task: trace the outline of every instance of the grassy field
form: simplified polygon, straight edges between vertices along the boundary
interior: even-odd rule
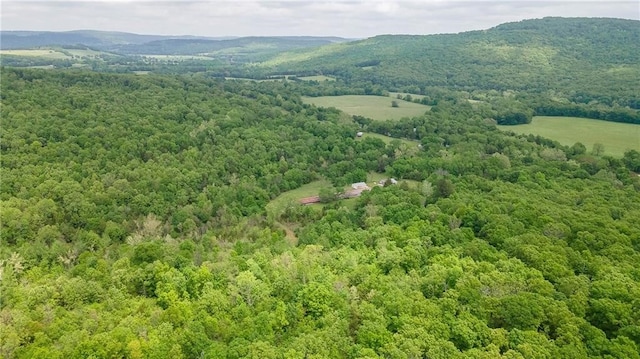
[[[273,214],[278,214],[283,212],[287,205],[293,203],[297,204],[300,199],[306,197],[317,196],[322,188],[332,187],[331,183],[327,180],[324,179],[311,182],[296,189],[282,193],[277,197],[269,202],[266,207],[268,213]],[[389,178],[385,175],[372,172],[367,175],[367,183],[370,185],[384,178]],[[351,189],[351,185],[347,185],[341,190],[347,190]],[[312,206],[322,207],[322,204],[312,204]]]
[[[259,66],[268,67],[277,66],[289,62],[295,62],[308,60],[326,55],[335,54],[345,50],[348,48],[346,44],[342,43],[338,43],[318,47],[289,51],[281,53],[266,61],[259,64]]]
[[[286,75],[284,78],[280,77],[275,78],[261,79],[244,78],[240,77],[225,77],[225,80],[233,80],[244,81],[263,82],[269,82],[287,80],[289,79]]]
[[[61,60],[77,58],[91,58],[95,59],[103,55],[117,56],[116,55],[88,49],[42,48],[40,49],[26,49],[4,50],[0,50],[0,55],[10,55],[28,57],[36,57],[53,60]]]
[[[299,199],[318,195],[321,188],[331,187],[331,183],[326,180],[317,180],[302,186],[302,187],[289,191],[283,193],[268,203],[266,207],[268,213],[273,214],[279,214],[283,212],[287,205],[291,203],[298,203]]]
[[[621,157],[625,151],[632,149],[640,150],[640,125],[620,123],[591,119],[568,117],[554,117],[538,116],[533,118],[531,124],[512,126],[497,126],[503,130],[523,134],[534,134],[549,138],[557,141],[564,145],[570,146],[577,142],[583,143],[587,148],[590,151],[595,143],[599,143],[604,145],[605,154]]]
[[[140,55],[147,58],[152,58],[160,60],[174,61],[195,60],[215,60],[211,57],[196,55],[159,55],[147,54],[145,55]]]
[[[318,106],[325,107],[335,107],[351,115],[358,115],[368,117],[375,120],[398,119],[405,117],[413,117],[422,115],[431,108],[428,106],[382,96],[352,95],[344,96],[303,97],[304,102]],[[400,107],[391,107],[391,101],[397,101]]]
[[[373,172],[369,172],[367,176],[367,183],[371,186],[372,183],[376,183],[382,179],[386,179],[390,177],[388,174],[382,173]],[[407,179],[400,179],[402,180],[398,180],[398,185],[401,185],[404,181],[408,184],[410,188],[419,188],[420,185],[421,187],[421,182],[413,180]]]
[[[362,137],[363,138],[376,138],[380,139],[386,143],[387,144],[394,140],[398,140],[403,144],[404,144],[409,147],[416,147],[419,143],[419,142],[401,138],[397,138],[386,136],[380,134],[374,133],[369,133],[365,132]]]
[[[320,81],[318,82],[327,81],[335,81],[335,78],[323,75],[317,75],[315,76],[309,76],[299,77],[300,80],[311,81]]]
[[[59,51],[51,49],[18,49],[16,50],[0,50],[0,55],[9,55],[31,57],[40,57],[50,59],[67,59],[71,57]]]
[[[286,76],[268,79],[264,79],[258,80],[249,78],[231,77],[225,77],[225,79],[234,80],[257,81],[255,82],[274,81],[281,81],[284,79],[289,80],[289,75],[284,75]],[[315,76],[310,76],[298,77],[298,79],[305,81],[316,81],[320,82],[327,81],[335,81],[335,78],[330,77],[322,75]]]
[[[285,192],[269,202],[266,207],[267,213],[272,216],[276,217],[282,213],[288,205],[294,204],[298,204],[300,199],[306,197],[317,196],[322,188],[332,187],[330,182],[324,179],[311,182],[299,188]],[[373,188],[379,181],[391,177],[386,173],[368,172],[366,183]],[[351,208],[355,207],[358,198],[340,199],[340,205]],[[419,188],[420,182],[412,180],[400,180],[398,184],[399,185],[406,181],[410,188]],[[291,237],[291,231],[294,229],[285,224],[279,223],[287,232],[287,236]],[[325,204],[316,203],[309,206],[316,208],[322,208]],[[349,191],[352,187],[348,183],[341,191]]]
[[[28,66],[25,68],[40,69],[53,69],[57,68],[53,65],[39,65],[37,66]]]

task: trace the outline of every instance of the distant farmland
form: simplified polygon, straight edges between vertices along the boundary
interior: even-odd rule
[[[590,119],[570,117],[554,117],[538,116],[533,118],[531,124],[512,126],[497,126],[502,130],[515,132],[521,134],[530,134],[539,135],[559,142],[564,145],[570,146],[578,142],[583,143],[590,152],[595,143],[599,143],[603,145],[605,154],[620,157],[628,150],[633,149],[640,151],[640,125],[610,122],[606,121]]]
[[[335,79],[336,78],[323,75],[317,75],[313,76],[309,76],[297,77],[301,80],[308,81],[320,81],[318,82],[327,81],[335,81]]]
[[[400,141],[400,143],[405,145],[408,147],[416,147],[419,143],[418,141],[414,141],[402,138],[395,138],[387,136],[381,135],[381,134],[365,132],[362,137],[363,138],[376,138],[380,139],[386,143],[387,144],[391,143],[392,141],[396,140]]]
[[[199,55],[164,55],[144,54],[146,55],[141,55],[142,57],[151,58],[158,60],[173,61],[198,60],[215,60],[211,57]]]
[[[95,58],[104,55],[108,55],[115,56],[115,55],[108,53],[87,49],[46,48],[40,49],[26,49],[4,50],[0,50],[0,55],[9,55],[27,57],[37,57],[47,59],[52,59],[59,60],[70,59],[75,56],[78,57],[88,57]]]
[[[395,98],[380,96],[358,95],[346,95],[343,96],[302,97],[304,102],[318,106],[325,107],[334,107],[339,109],[350,115],[358,115],[367,117],[375,120],[398,119],[405,117],[411,117],[420,116],[431,109],[429,106],[401,100]],[[392,101],[397,101],[398,107],[391,107]]]
[[[40,57],[50,59],[67,59],[71,57],[60,51],[52,49],[20,49],[18,50],[0,50],[0,55],[8,55],[30,57]]]

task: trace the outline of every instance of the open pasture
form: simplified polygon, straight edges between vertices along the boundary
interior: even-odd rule
[[[330,187],[331,183],[326,180],[316,180],[300,187],[283,193],[269,202],[266,207],[268,213],[277,215],[283,212],[288,205],[292,203],[298,204],[300,199],[306,197],[317,196],[322,188]]]
[[[200,55],[164,55],[144,54],[146,55],[141,55],[142,57],[151,58],[158,60],[173,61],[199,60],[215,60],[211,57]]]
[[[535,116],[530,124],[511,126],[498,126],[501,130],[510,131],[521,134],[531,134],[543,136],[559,142],[564,145],[570,146],[578,142],[582,142],[586,147],[589,152],[595,143],[599,143],[604,145],[604,153],[612,156],[621,157],[625,151],[632,149],[640,150],[640,125],[612,122],[592,119],[569,117],[559,117]]]
[[[50,59],[59,59],[61,60],[70,58],[67,54],[53,49],[18,49],[14,50],[0,50],[0,55],[8,55],[30,57],[38,57]]]
[[[404,117],[411,117],[420,116],[431,109],[429,106],[405,101],[383,96],[359,95],[346,95],[342,96],[303,97],[303,102],[322,107],[335,107],[351,115],[358,115],[367,117],[375,120],[400,119]],[[392,101],[397,101],[399,107],[392,107]]]
[[[320,82],[327,81],[335,81],[335,79],[336,78],[323,75],[317,75],[313,76],[309,76],[297,77],[301,80],[308,81],[316,81]]]
[[[266,210],[270,215],[277,216],[283,213],[287,206],[300,204],[300,199],[319,195],[321,188],[332,188],[332,184],[326,179],[322,179],[311,182],[300,187],[283,193],[269,202],[266,206]],[[368,172],[366,182],[371,188],[375,187],[380,180],[390,178],[389,174],[373,172]],[[343,199],[339,201],[341,205],[351,208],[355,207],[358,197],[354,198]],[[417,181],[404,179],[398,181],[399,186],[405,181],[410,188],[418,189],[421,183]],[[352,189],[351,184],[347,184],[340,191],[348,191]],[[309,205],[316,208],[322,208],[325,204],[318,203]]]
[[[414,147],[418,146],[419,142],[410,140],[408,139],[391,137],[375,133],[372,133],[364,132],[362,138],[377,138],[388,144],[395,140],[396,140],[400,141],[400,143],[405,145],[408,147]]]

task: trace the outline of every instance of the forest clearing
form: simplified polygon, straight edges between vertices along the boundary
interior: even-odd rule
[[[530,124],[510,126],[498,126],[501,130],[524,134],[531,134],[538,135],[552,139],[566,146],[571,146],[577,142],[583,143],[590,152],[595,144],[602,144],[604,148],[604,153],[621,158],[627,150],[635,150],[640,151],[640,125],[635,124],[619,123],[584,118],[568,117],[535,116]]]
[[[397,120],[404,117],[420,116],[430,109],[429,106],[383,96],[365,95],[345,95],[342,96],[303,97],[304,102],[323,107],[334,107],[339,109],[350,115],[355,115],[367,117],[376,120],[383,120],[392,119]],[[398,102],[398,107],[391,107],[392,100]]]

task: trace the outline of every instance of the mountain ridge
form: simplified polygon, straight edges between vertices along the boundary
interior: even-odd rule
[[[187,43],[208,41],[212,43],[233,41],[240,39],[279,39],[283,41],[323,41],[327,43],[349,41],[349,39],[331,36],[228,36],[216,37],[189,35],[167,35],[139,34],[126,32],[91,30],[75,30],[59,32],[53,31],[30,31],[19,30],[15,31],[0,31],[0,49],[6,50],[11,49],[27,49],[37,47],[77,45],[82,45],[108,51],[116,50],[122,47],[147,44],[160,41],[170,41]]]
[[[618,92],[625,103],[638,102],[638,96],[634,90],[640,82],[640,54],[632,44],[640,43],[640,21],[634,20],[603,18],[561,18],[553,17],[502,24],[487,30],[478,30],[456,34],[420,35],[382,35],[362,40],[310,49],[301,49],[282,53],[262,63],[262,68],[267,72],[311,75],[318,74],[331,75],[351,83],[369,83],[387,88],[415,87],[411,92],[421,93],[425,87],[444,87],[469,90],[514,90],[559,91],[596,93],[602,100],[611,91]]]

